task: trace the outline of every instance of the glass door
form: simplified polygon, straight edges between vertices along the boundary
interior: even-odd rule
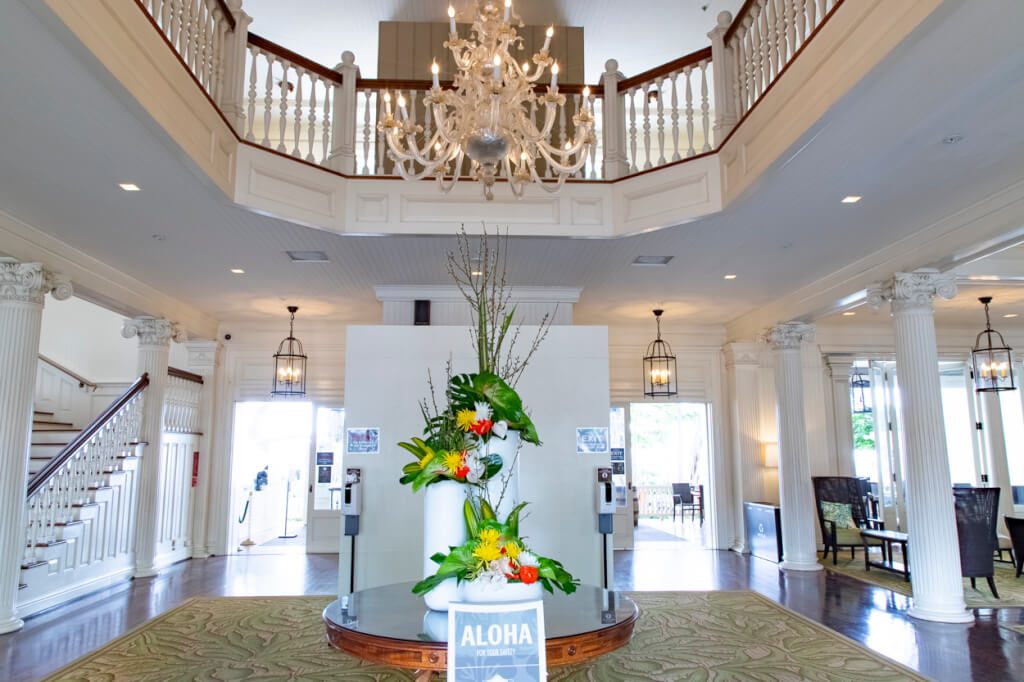
[[[339,551],[340,527],[340,510],[343,491],[344,472],[342,459],[344,426],[344,411],[342,407],[317,404],[314,415],[314,437],[311,442],[306,544],[306,553],[330,553]]]
[[[886,529],[901,529],[905,523],[906,514],[905,503],[905,490],[903,475],[903,450],[899,390],[894,363],[875,361],[870,364],[874,426],[879,492]]]

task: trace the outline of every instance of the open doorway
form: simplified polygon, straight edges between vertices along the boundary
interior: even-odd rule
[[[276,402],[242,402],[235,405],[232,457],[233,482],[232,487],[233,517],[231,542],[238,550],[253,553],[276,553],[305,552],[309,456],[313,425],[313,405],[308,402]]]
[[[709,411],[707,403],[631,403],[629,413],[629,425],[632,479],[636,490],[638,515],[635,533],[635,543],[637,547],[683,542],[702,548],[707,546],[709,478]]]

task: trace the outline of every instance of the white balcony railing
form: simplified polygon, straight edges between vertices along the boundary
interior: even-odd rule
[[[382,113],[382,92],[402,93],[411,104],[410,117],[422,124],[427,135],[435,124],[422,101],[432,82],[360,79],[353,54],[345,52],[342,63],[331,69],[247,31],[250,18],[240,9],[231,9],[225,0],[136,0],[202,87],[246,142],[348,175],[389,176],[396,174],[376,124]],[[711,46],[629,78],[618,72],[616,60],[609,60],[600,83],[590,85],[598,142],[576,180],[615,179],[687,160],[716,149],[754,106],[843,0],[747,0],[735,18],[725,11],[709,35]],[[552,141],[559,144],[567,137],[567,123],[581,103],[583,85],[561,85],[559,91],[568,97],[559,110]],[[459,174],[470,175],[468,159]]]

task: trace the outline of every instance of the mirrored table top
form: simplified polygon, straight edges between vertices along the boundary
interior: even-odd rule
[[[323,614],[325,621],[343,629],[377,637],[424,642],[445,642],[447,633],[447,612],[429,611],[422,598],[412,593],[413,581],[362,590],[342,597],[328,605]],[[548,639],[577,635],[609,628],[635,618],[637,614],[637,606],[624,593],[611,591],[594,586],[582,585],[570,596],[558,591],[553,594],[543,593],[545,632]]]

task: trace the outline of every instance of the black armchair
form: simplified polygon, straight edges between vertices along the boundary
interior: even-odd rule
[[[1019,578],[1024,570],[1024,518],[1004,516],[1004,520],[1009,533],[1013,549],[1013,555],[1015,559],[1016,577]]]
[[[865,505],[866,494],[869,490],[861,478],[837,476],[812,477],[815,495],[816,508],[825,550],[823,558],[831,551],[833,555],[833,563],[837,564],[837,552],[839,547],[848,547],[851,551],[851,556],[855,556],[855,549],[865,546],[859,531],[869,529],[884,529],[883,521],[868,516]],[[825,519],[824,504],[828,502],[850,506],[850,516],[856,528],[838,527],[834,519]],[[867,544],[884,548],[881,541],[871,538]]]
[[[690,483],[672,483],[673,499],[673,523],[675,520],[677,505],[680,509],[680,518],[682,519],[686,510],[690,510],[692,519],[699,510],[700,501],[695,498]]]
[[[994,597],[999,598],[994,581],[994,552],[997,546],[996,537],[996,529],[1000,488],[953,488],[962,575],[971,579],[972,588],[976,586],[976,578],[985,577]]]

